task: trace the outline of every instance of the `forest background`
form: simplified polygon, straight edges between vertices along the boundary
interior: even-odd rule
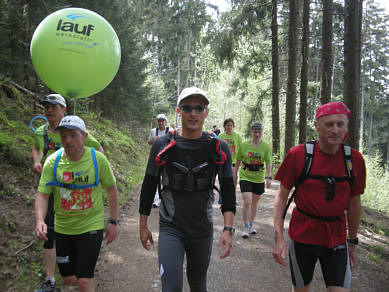
[[[265,125],[264,138],[272,147],[275,169],[290,147],[315,138],[313,123],[316,106],[329,101],[344,101],[353,111],[348,142],[362,152],[366,160],[368,173],[367,189],[362,199],[364,205],[389,214],[389,195],[387,189],[389,182],[389,82],[388,78],[389,38],[389,15],[376,0],[354,1],[310,0],[239,0],[221,1],[228,4],[224,12],[220,12],[217,5],[198,0],[72,0],[24,0],[16,1],[0,0],[0,155],[2,167],[10,163],[30,167],[28,161],[31,138],[19,135],[19,142],[15,143],[15,127],[28,129],[28,122],[33,116],[42,113],[38,101],[52,91],[43,84],[35,72],[30,59],[30,41],[36,27],[50,13],[66,7],[82,7],[99,13],[113,26],[120,40],[122,56],[118,73],[110,85],[98,94],[84,99],[68,100],[68,111],[88,118],[87,124],[97,138],[102,141],[108,157],[113,160],[114,167],[121,168],[129,152],[135,167],[120,174],[119,181],[121,189],[140,181],[147,154],[143,145],[150,128],[155,126],[155,116],[160,113],[166,113],[170,124],[180,124],[174,110],[179,93],[187,86],[196,86],[206,91],[210,99],[210,114],[205,123],[205,130],[210,130],[215,123],[221,129],[225,118],[234,118],[236,126],[235,130],[245,139],[249,138],[249,126],[253,120],[260,120]],[[7,99],[14,96],[16,89],[19,100],[15,104],[30,103],[31,109],[18,113]],[[5,190],[10,176],[0,172],[0,200],[7,196]],[[21,139],[25,141],[24,156],[14,151]],[[0,211],[0,231],[4,226]],[[116,147],[120,147],[121,155],[117,155]],[[33,197],[29,195],[26,200],[30,203]]]
[[[72,6],[85,8],[97,12],[109,21],[119,36],[122,51],[121,64],[117,75],[106,89],[91,97],[67,102],[74,107],[67,112],[92,112],[121,125],[128,125],[145,133],[153,126],[157,113],[165,113],[171,123],[180,124],[174,110],[177,98],[182,89],[189,86],[198,86],[208,93],[211,101],[209,118],[205,121],[205,129],[211,129],[214,123],[221,129],[224,119],[231,117],[235,120],[236,126],[235,130],[245,138],[249,136],[249,125],[254,120],[260,120],[265,126],[264,139],[271,144],[276,166],[290,147],[315,137],[313,122],[315,108],[322,103],[343,100],[353,111],[348,142],[370,158],[375,171],[387,180],[385,173],[389,164],[389,104],[388,65],[389,51],[388,14],[375,0],[357,1],[308,0],[278,1],[246,1],[240,0],[220,1],[226,12],[220,13],[217,6],[206,1],[194,0],[172,0],[144,1],[140,0],[90,1],[52,1],[32,0],[12,1],[0,0],[0,72],[2,80],[7,77],[34,94],[32,98],[37,100],[51,91],[41,81],[33,69],[29,52],[31,37],[38,24],[49,14],[59,9]]]

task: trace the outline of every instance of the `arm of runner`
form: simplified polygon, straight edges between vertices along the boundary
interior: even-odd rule
[[[104,154],[104,150],[102,146],[100,146],[98,150],[100,152]]]
[[[35,215],[36,223],[35,232],[37,236],[40,240],[46,241],[47,239],[47,225],[46,225],[44,220],[46,215],[48,204],[49,194],[46,194],[39,192],[36,194],[35,201]]]
[[[43,152],[42,151],[38,149],[33,146],[32,147],[32,151],[33,167],[33,171],[34,171],[39,174],[43,173],[42,172],[43,166],[42,168],[41,160],[43,156]]]
[[[356,238],[357,236],[357,232],[360,224],[361,210],[361,203],[359,194],[354,196],[351,196],[348,209],[347,210],[347,215],[348,237],[351,238]],[[356,264],[355,249],[355,245],[353,244],[349,244],[348,247],[351,268],[355,266]]]
[[[266,169],[267,177],[271,177],[271,175],[272,163],[266,163]],[[269,178],[265,180],[266,186],[266,188],[270,188],[271,186],[271,179]]]
[[[274,247],[272,253],[274,258],[276,262],[284,266],[288,265],[285,260],[286,254],[286,245],[283,234],[284,232],[284,220],[282,217],[287,201],[289,193],[289,190],[282,186],[282,183],[278,192],[275,199],[273,213],[274,235],[275,242]]]
[[[139,222],[140,230],[140,238],[142,245],[146,250],[150,250],[152,245],[153,245],[153,240],[152,235],[147,226],[148,215],[140,214]]]
[[[221,260],[222,259],[226,257],[230,254],[230,252],[232,245],[232,233],[228,231],[223,231],[220,238],[219,243],[219,249],[222,253],[220,256]],[[234,217],[234,213],[229,211],[228,211],[223,214],[224,216],[224,226],[232,227],[233,225]]]
[[[119,214],[118,197],[118,193],[116,185],[110,187],[106,187],[106,188],[108,195],[108,200],[110,212],[110,219],[118,219]],[[105,239],[107,240],[107,244],[109,244],[115,240],[118,234],[118,225],[116,224],[108,224],[107,229],[106,227]]]
[[[235,190],[237,185],[237,180],[238,172],[241,162],[240,160],[236,160],[235,166],[233,170],[233,176],[234,184]]]

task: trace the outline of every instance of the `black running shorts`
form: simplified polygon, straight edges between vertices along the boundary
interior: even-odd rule
[[[254,194],[259,195],[263,194],[265,190],[265,184],[263,183],[255,183],[248,181],[244,180],[240,180],[239,185],[240,183],[240,189],[242,193],[245,192],[250,192]]]
[[[103,230],[97,230],[78,235],[66,235],[55,232],[56,244],[56,253],[58,266],[61,276],[72,276],[74,275],[78,278],[94,278],[94,271],[100,250],[103,237]]]
[[[293,285],[298,288],[302,288],[309,284],[312,280],[316,262],[319,260],[321,267],[326,287],[333,286],[349,289],[351,288],[351,273],[349,261],[347,245],[344,244],[331,249],[323,246],[304,244],[290,240],[289,253],[290,267]]]
[[[53,194],[50,194],[48,202],[48,206],[45,219],[45,222],[47,226],[47,233],[46,235],[48,239],[49,240],[45,241],[43,245],[44,249],[51,249],[55,247],[54,232],[54,198]]]

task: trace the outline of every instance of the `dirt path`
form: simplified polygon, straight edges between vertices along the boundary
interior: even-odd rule
[[[291,286],[289,268],[285,268],[275,263],[271,254],[273,243],[272,210],[273,202],[278,184],[274,181],[271,189],[266,190],[259,203],[259,209],[255,224],[259,234],[243,240],[241,236],[242,218],[242,203],[240,191],[236,194],[239,202],[235,224],[237,231],[234,237],[232,253],[228,258],[221,260],[217,249],[219,237],[223,226],[223,218],[217,204],[214,205],[215,236],[212,257],[208,275],[208,291],[290,291]],[[109,246],[104,245],[96,269],[96,292],[109,291],[161,291],[161,287],[158,274],[157,254],[158,236],[158,209],[153,209],[149,221],[149,228],[153,232],[154,246],[151,251],[146,251],[140,244],[138,233],[138,200],[128,202],[121,212],[120,234],[117,240]],[[353,278],[353,291],[388,291],[389,281],[387,274],[382,268],[367,259],[367,250],[358,247],[357,254],[360,263],[352,270]],[[312,291],[326,291],[322,279],[319,265],[317,265]],[[189,291],[185,274],[184,276],[184,291]],[[369,238],[362,236],[362,245]]]

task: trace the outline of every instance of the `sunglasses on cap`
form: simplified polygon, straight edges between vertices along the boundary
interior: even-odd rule
[[[206,108],[206,106],[204,105],[194,105],[196,106],[188,105],[182,105],[178,107],[184,112],[187,113],[192,113],[193,110],[195,110],[195,113],[199,114],[203,112]]]

